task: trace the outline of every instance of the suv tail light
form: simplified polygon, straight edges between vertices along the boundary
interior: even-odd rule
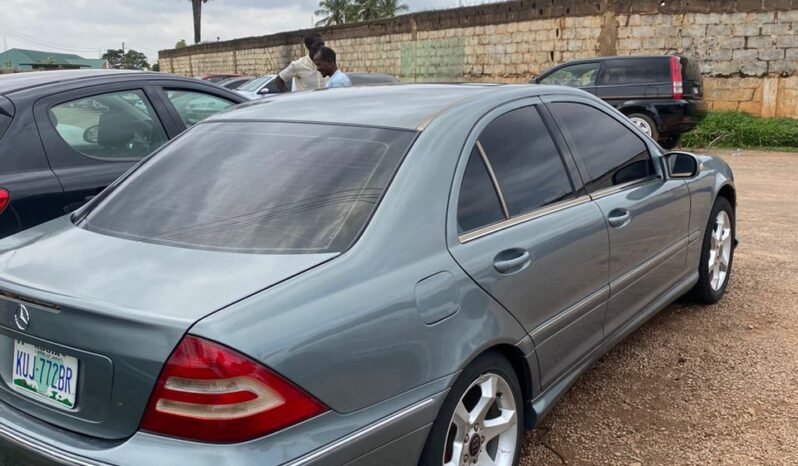
[[[670,56],[670,64],[671,78],[673,89],[673,99],[682,99],[683,97],[684,88],[682,78],[682,68],[680,62],[679,57],[675,56]]]
[[[193,336],[185,336],[165,365],[153,391],[141,424],[142,430],[194,440],[214,442],[241,442],[267,434],[322,413],[329,408],[278,375],[245,356],[221,345]]]
[[[4,188],[0,188],[0,213],[2,213],[5,209],[9,203],[10,199],[10,193]]]

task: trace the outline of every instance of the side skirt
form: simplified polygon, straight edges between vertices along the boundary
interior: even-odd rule
[[[590,366],[618,343],[638,328],[661,310],[690,290],[698,280],[698,271],[696,270],[686,276],[667,292],[654,301],[636,316],[611,335],[558,380],[529,403],[534,418],[527,422],[527,425],[537,426],[549,412],[559,398],[563,396],[571,386]]]

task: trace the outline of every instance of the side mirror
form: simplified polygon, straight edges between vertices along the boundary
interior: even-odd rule
[[[94,144],[98,143],[98,124],[93,126],[89,127],[84,131],[83,136],[83,141]]]
[[[672,152],[665,154],[665,158],[668,174],[670,178],[691,178],[697,175],[700,169],[700,164],[697,158],[692,154],[684,152]]]
[[[271,91],[267,88],[269,87],[262,87],[257,93],[257,94],[262,95],[269,94],[270,92]]]

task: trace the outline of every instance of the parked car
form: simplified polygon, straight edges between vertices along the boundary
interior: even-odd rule
[[[242,75],[234,73],[215,73],[211,74],[208,74],[196,77],[199,79],[215,83],[218,83],[224,80],[236,77],[241,77]]]
[[[234,90],[247,83],[251,81],[255,77],[245,76],[240,77],[235,77],[226,79],[218,82],[217,84],[228,89]]]
[[[666,56],[637,56],[609,57],[572,61],[553,68],[530,81],[539,84],[550,84],[577,87],[600,97],[629,117],[641,130],[667,148],[672,148],[679,144],[682,134],[696,127],[703,117],[706,111],[703,95],[701,75],[696,60],[682,56],[670,55]]]
[[[618,111],[581,90],[550,86],[408,85],[339,89],[334,92],[308,92],[247,104],[199,123],[133,169],[78,212],[0,241],[0,408],[0,446],[16,465],[37,458],[54,458],[69,464],[316,465],[517,465],[525,428],[538,424],[555,402],[593,361],[669,303],[690,290],[706,304],[720,299],[730,278],[735,237],[735,192],[731,169],[719,158],[665,152]]]
[[[94,196],[137,162],[188,127],[208,116],[246,100],[240,95],[203,81],[159,73],[124,72],[108,70],[88,71],[84,70],[23,73],[0,76],[0,130],[0,163],[0,238],[73,211]]]
[[[238,92],[251,99],[257,99],[267,95],[278,94],[282,92],[277,85],[275,79],[276,75],[267,75],[252,81],[238,89]],[[350,73],[348,75],[354,86],[393,84],[399,83],[398,79],[390,75],[378,73]]]

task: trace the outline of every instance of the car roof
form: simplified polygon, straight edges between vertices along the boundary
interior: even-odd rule
[[[394,84],[392,85],[361,86],[280,94],[240,105],[234,109],[210,117],[206,122],[240,120],[304,122],[344,124],[417,130],[422,129],[440,113],[481,98],[486,98],[497,105],[514,98],[538,96],[542,94],[582,92],[558,86],[470,84]]]
[[[132,70],[59,70],[57,71],[47,71],[29,72],[0,75],[0,95],[22,90],[59,83],[88,79],[92,80],[123,75],[140,77],[176,78],[188,79],[164,73],[138,71]]]
[[[617,56],[606,56],[585,58],[568,61],[555,66],[555,67],[559,67],[563,65],[601,61],[612,60],[624,60],[647,59],[657,58],[660,59],[668,59],[672,56],[675,56],[683,58],[690,58],[683,55],[675,54],[664,55],[639,55]]]

